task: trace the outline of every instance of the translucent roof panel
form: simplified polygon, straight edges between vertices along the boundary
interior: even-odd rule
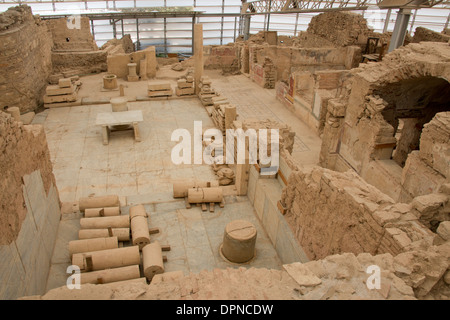
[[[234,41],[235,37],[239,35],[241,0],[117,0],[103,1],[85,0],[81,1],[75,0],[0,0],[0,12],[20,3],[25,3],[32,7],[33,13],[43,15],[63,15],[87,13],[99,13],[136,11],[194,11],[216,15],[212,17],[201,17],[196,21],[204,24],[205,44],[224,44]],[[125,34],[130,34],[134,42],[139,41],[143,47],[147,43],[156,43],[159,51],[164,50],[171,51],[175,50],[190,51],[192,42],[192,19],[188,17],[166,18],[165,29],[163,19],[139,19],[139,26],[137,27],[135,19],[124,20],[116,23],[117,36],[121,36],[123,30]],[[250,28],[251,33],[269,29],[275,31],[282,35],[294,36],[298,32],[306,30],[312,17],[320,13],[284,14],[258,15],[252,16]],[[408,31],[413,34],[415,28],[421,26],[439,32],[448,27],[450,9],[449,5],[440,4],[432,8],[424,8],[412,11],[413,15],[409,22]],[[398,9],[393,9],[388,16],[388,10],[380,10],[376,5],[376,0],[369,0],[369,8],[364,11],[353,11],[363,15],[368,21],[369,26],[378,32],[389,31],[393,30]],[[99,46],[113,37],[113,27],[108,20],[101,21],[97,20],[93,22],[94,36]],[[220,17],[221,14],[231,14],[235,16]],[[139,28],[139,40],[136,29]]]

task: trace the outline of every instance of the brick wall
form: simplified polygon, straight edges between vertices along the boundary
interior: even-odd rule
[[[238,58],[238,52],[241,48],[235,45],[231,46],[228,45],[224,46],[204,46],[204,65],[205,69],[221,69],[225,71],[230,72],[237,71],[239,67]]]
[[[38,107],[42,99],[46,84],[46,79],[50,75],[52,67],[51,56],[52,39],[46,25],[32,15],[31,10],[28,6],[13,7],[0,15],[0,19],[8,19],[13,22],[7,29],[0,30],[0,106],[19,107],[22,113],[34,110]]]
[[[366,183],[355,172],[340,173],[318,167],[310,169],[299,168],[291,173],[287,186],[283,191],[281,198],[282,203],[287,209],[286,218],[300,245],[311,260],[320,259],[329,255],[349,252],[357,254],[365,252],[373,254],[390,253],[394,256],[406,250],[419,241],[432,241],[433,235],[430,230],[423,226],[412,212],[411,205],[397,203],[374,187]]]
[[[53,50],[71,51],[84,50],[89,51],[98,50],[98,48],[91,33],[89,17],[81,17],[77,20],[73,18],[73,28],[68,28],[68,25],[72,22],[65,18],[48,20],[47,23],[48,27],[52,34],[53,42]],[[79,22],[79,27],[74,24],[75,22]]]
[[[411,42],[416,43],[423,42],[421,41],[442,42],[448,42],[450,39],[450,35],[445,35],[447,34],[440,33],[421,27],[416,27],[415,32]]]
[[[26,295],[42,294],[45,290],[46,282],[60,217],[60,203],[51,164],[45,133],[41,125],[31,125],[25,126],[15,121],[7,114],[0,112],[0,151],[0,171],[2,175],[0,182],[0,237],[0,299],[13,299]]]
[[[365,45],[367,38],[370,33],[366,20],[362,15],[354,13],[344,12],[326,12],[313,17],[308,26],[307,32],[324,38],[338,46]]]

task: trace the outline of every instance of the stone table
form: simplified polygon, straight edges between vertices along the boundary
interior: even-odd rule
[[[132,111],[115,112],[111,112],[101,113],[97,114],[96,125],[100,126],[102,127],[103,143],[106,146],[109,142],[110,126],[115,126],[132,125],[136,141],[140,142],[141,140],[138,123],[143,121],[143,116],[141,110],[134,110]]]

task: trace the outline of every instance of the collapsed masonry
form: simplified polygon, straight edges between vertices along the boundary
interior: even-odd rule
[[[339,171],[353,170],[369,182],[397,201],[408,202],[417,196],[438,192],[440,186],[448,181],[448,126],[449,68],[449,44],[424,42],[403,47],[386,56],[383,61],[376,64],[364,64],[350,72],[337,90],[335,98],[328,100],[320,160],[321,166]]]
[[[326,168],[315,167],[306,169],[290,161],[292,172],[281,198],[281,204],[286,210],[286,218],[299,243],[311,259],[322,259],[330,255],[346,252],[379,254],[388,253],[406,260],[404,265],[422,259],[437,259],[434,263],[442,266],[440,271],[425,271],[425,266],[417,267],[418,273],[410,270],[397,270],[397,275],[407,274],[412,277],[410,284],[413,288],[417,298],[438,298],[448,299],[448,259],[440,254],[448,245],[448,225],[450,217],[449,177],[450,159],[448,154],[450,130],[449,93],[449,57],[450,48],[447,43],[424,43],[412,44],[394,51],[377,64],[362,65],[354,69],[335,73],[337,79],[325,109],[320,164]],[[321,77],[312,80],[321,83]]]
[[[440,33],[421,27],[416,27],[414,35],[411,40],[412,43],[418,43],[423,41],[434,42],[446,42],[450,41],[450,35],[444,33]]]

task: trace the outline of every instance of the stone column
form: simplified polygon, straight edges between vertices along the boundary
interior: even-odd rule
[[[200,80],[203,75],[204,66],[203,63],[203,28],[202,24],[195,24],[194,27],[194,52],[195,74],[195,93],[198,94],[200,90],[199,86]]]
[[[144,59],[140,60],[140,71],[139,73],[141,80],[148,80],[147,73],[147,61],[146,56]]]

